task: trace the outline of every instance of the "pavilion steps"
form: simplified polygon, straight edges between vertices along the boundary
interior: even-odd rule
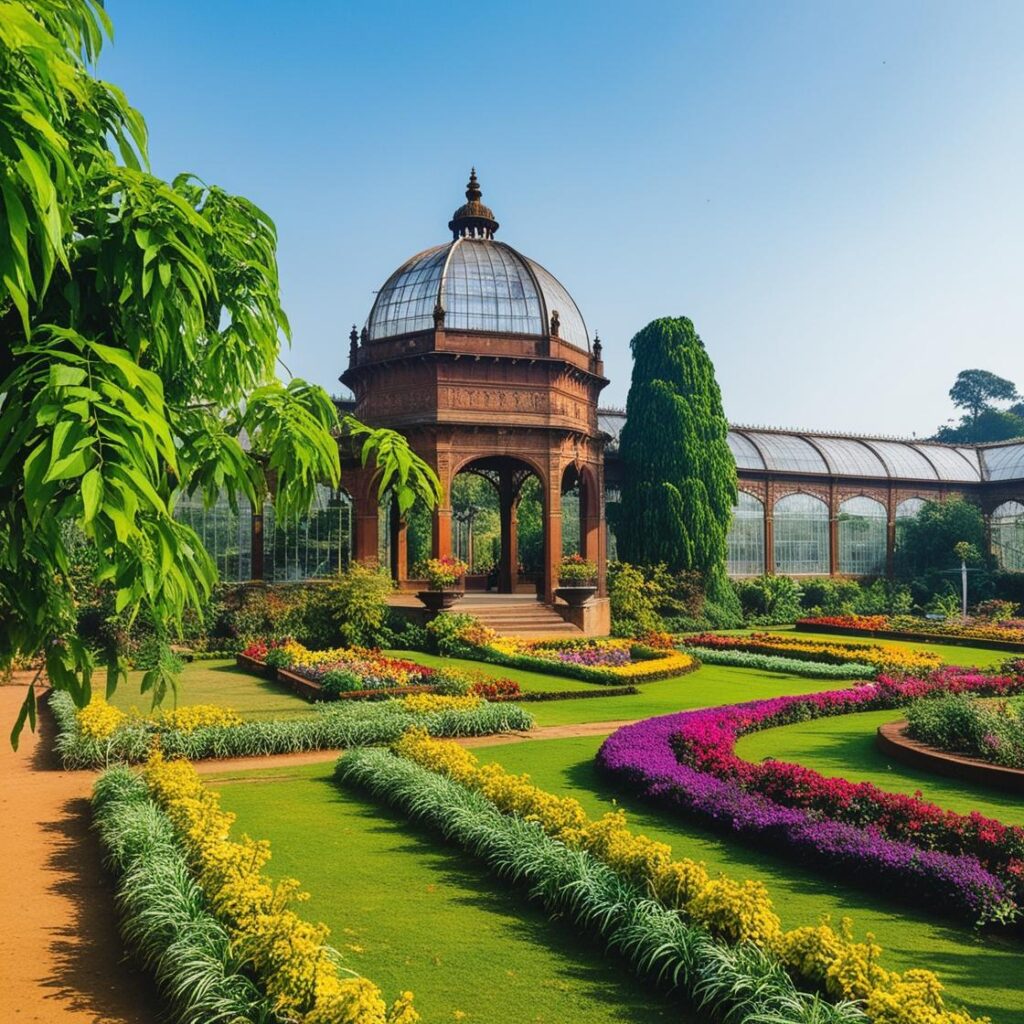
[[[584,635],[578,627],[566,621],[552,608],[539,602],[531,595],[474,595],[470,593],[452,610],[473,615],[485,625],[504,635],[537,638],[577,637]]]

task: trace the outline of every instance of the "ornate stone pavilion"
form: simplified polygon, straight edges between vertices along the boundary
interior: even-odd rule
[[[452,485],[457,473],[472,472],[491,480],[499,493],[502,547],[498,590],[509,594],[517,589],[517,507],[523,482],[533,474],[542,490],[544,548],[542,594],[552,604],[562,550],[562,494],[579,485],[580,552],[599,566],[598,615],[605,615],[606,536],[603,506],[605,437],[598,424],[598,396],[606,384],[599,341],[591,342],[582,314],[569,293],[546,269],[495,237],[499,226],[491,209],[481,203],[481,190],[474,170],[466,190],[466,203],[457,209],[448,225],[452,239],[410,257],[383,283],[361,332],[350,335],[349,366],[340,379],[355,395],[355,415],[367,424],[398,429],[438,474],[445,496],[433,516],[433,555],[452,553]],[[378,557],[379,504],[372,472],[350,463],[344,472],[354,507],[352,557],[358,560]],[[390,546],[393,574],[400,584],[410,580],[405,529],[395,518]]]

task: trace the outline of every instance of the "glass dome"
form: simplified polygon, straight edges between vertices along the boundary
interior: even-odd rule
[[[541,336],[548,335],[553,312],[559,315],[559,337],[575,347],[589,351],[589,339],[581,312],[563,285],[543,267],[493,237],[498,225],[491,210],[480,202],[481,194],[474,170],[466,190],[468,202],[456,212],[450,224],[454,240],[415,255],[391,275],[378,294],[366,323],[369,342],[433,328],[435,307],[443,310],[446,329]]]
[[[552,312],[559,312],[559,337],[582,350],[589,350],[588,334],[581,312],[565,288],[546,269],[505,244],[488,238],[464,237],[415,255],[393,274],[378,293],[367,322],[369,341],[433,328],[433,311],[438,302],[445,313],[445,327],[456,330],[547,336]]]

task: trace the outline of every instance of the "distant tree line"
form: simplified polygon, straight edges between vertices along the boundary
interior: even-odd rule
[[[954,443],[970,443],[993,442],[1024,436],[1024,402],[1014,383],[991,372],[979,369],[966,369],[959,373],[948,394],[956,407],[963,411],[958,425],[940,427],[935,436],[935,440]]]

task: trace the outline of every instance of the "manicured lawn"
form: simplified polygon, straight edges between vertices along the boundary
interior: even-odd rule
[[[528,703],[522,704],[535,718],[538,725],[550,725],[639,719],[680,710],[795,693],[809,693],[829,688],[830,682],[750,669],[708,665],[684,676],[641,685],[639,695]],[[559,690],[601,690],[600,685],[522,671],[470,660],[441,658],[416,652],[400,652],[401,656],[428,665],[448,664],[456,667],[480,671],[496,677],[516,679],[524,691]]]
[[[310,704],[279,684],[239,670],[232,659],[188,662],[182,674],[177,695],[177,705],[214,704],[233,708],[245,719],[267,719],[295,717],[312,713]],[[130,672],[126,683],[122,681],[109,702],[125,710],[134,708],[146,714],[151,708],[150,694],[139,693],[143,672]],[[174,705],[174,696],[169,693],[164,705],[169,707]],[[97,685],[101,677],[97,673]]]
[[[297,877],[312,895],[300,912],[331,927],[333,944],[352,968],[374,980],[390,999],[400,990],[411,989],[425,1022],[463,1021],[484,1024],[603,1024],[686,1020],[677,1005],[634,977],[622,961],[604,953],[565,922],[554,921],[467,856],[377,804],[333,782],[333,762],[301,768],[233,776],[235,783],[220,785],[214,776],[209,783],[221,792],[223,806],[238,815],[237,830],[271,840],[273,855],[268,871],[276,878]]]
[[[1012,824],[1024,824],[1024,801],[1018,796],[980,785],[964,782],[909,767],[886,757],[876,746],[875,737],[877,726],[902,717],[897,710],[861,713],[820,719],[756,732],[740,738],[736,748],[737,755],[751,761],[759,761],[767,757],[798,763],[827,775],[840,775],[852,781],[867,781],[889,790],[911,794],[918,790],[928,799],[945,808],[964,813],[974,810]]]
[[[628,811],[633,828],[672,845],[675,854],[703,861],[714,871],[725,871],[734,877],[759,879],[766,884],[786,927],[814,923],[825,913],[836,919],[850,915],[859,935],[871,930],[885,950],[884,962],[894,968],[925,967],[938,971],[952,1000],[967,1005],[972,1011],[991,1015],[995,1024],[1024,1024],[1024,975],[1019,971],[1024,944],[1001,936],[979,935],[944,920],[931,918],[915,908],[902,906],[803,869],[787,859],[722,837],[637,801],[601,780],[595,771],[593,758],[602,740],[589,737],[576,739],[537,741],[480,748],[474,752],[484,761],[498,761],[511,771],[528,772],[537,784],[549,790],[578,798],[590,813],[597,815],[618,806]]]

